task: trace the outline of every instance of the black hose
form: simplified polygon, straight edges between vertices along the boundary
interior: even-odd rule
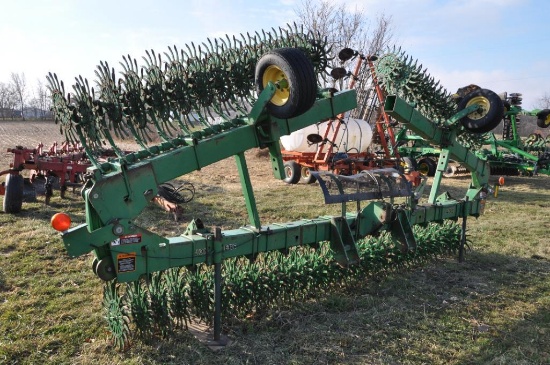
[[[194,197],[195,193],[194,185],[188,182],[183,182],[179,187],[175,187],[169,183],[165,183],[158,186],[158,195],[172,203],[179,204],[187,203],[191,201]]]

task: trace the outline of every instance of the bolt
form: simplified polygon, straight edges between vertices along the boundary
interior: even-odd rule
[[[117,235],[118,236],[122,235],[124,232],[124,227],[122,225],[118,224],[114,226],[112,230],[113,234]]]

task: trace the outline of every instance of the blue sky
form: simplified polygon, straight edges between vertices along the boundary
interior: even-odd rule
[[[129,54],[139,60],[148,48],[163,53],[171,44],[181,47],[190,42],[200,43],[210,37],[250,32],[277,27],[296,20],[294,12],[302,0],[186,0],[182,1],[106,0],[87,1],[71,0],[0,0],[0,39],[2,43],[0,58],[0,82],[9,83],[11,72],[24,73],[30,90],[34,91],[38,79],[44,80],[48,72],[55,72],[67,84],[72,84],[75,76],[81,75],[93,81],[93,72],[100,61],[106,61],[117,69],[123,55]],[[345,2],[352,8],[362,9],[367,17],[373,21],[382,13],[392,18],[395,43],[416,59],[450,91],[471,83],[500,92],[519,92],[523,94],[525,110],[538,107],[538,100],[546,94],[550,96],[550,33],[549,28],[550,2],[529,0],[363,0]]]

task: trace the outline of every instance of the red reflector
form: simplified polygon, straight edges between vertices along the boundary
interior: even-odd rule
[[[71,220],[69,216],[67,214],[63,213],[57,213],[52,216],[51,220],[51,224],[54,229],[61,232],[65,231],[69,229],[71,224]]]

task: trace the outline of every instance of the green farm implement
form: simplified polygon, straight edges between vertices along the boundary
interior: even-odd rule
[[[274,176],[280,180],[285,177],[279,138],[299,129],[334,118],[357,107],[356,90],[321,89],[318,84],[319,77],[327,74],[327,46],[323,38],[296,28],[276,32],[213,40],[181,50],[170,48],[163,58],[151,51],[144,57],[146,65],[138,67],[135,60],[124,57],[122,76],[119,80],[105,62],[97,68],[97,90],[92,89],[86,80],[77,77],[71,96],[67,96],[62,82],[52,73],[48,77],[56,119],[68,139],[81,142],[94,165],[88,169],[82,193],[85,203],[85,223],[73,227],[67,214],[58,213],[52,217],[52,226],[59,231],[69,255],[75,257],[94,252],[93,272],[106,283],[104,300],[113,337],[122,347],[128,339],[130,317],[137,328],[146,333],[146,323],[155,323],[157,330],[164,334],[174,322],[187,322],[191,315],[207,320],[212,315],[214,340],[221,340],[221,313],[241,313],[245,296],[237,287],[242,287],[257,307],[270,298],[284,297],[279,290],[296,290],[320,285],[326,272],[318,262],[320,255],[329,256],[331,270],[358,272],[354,268],[371,263],[364,252],[377,252],[373,257],[420,257],[423,252],[443,252],[446,246],[443,237],[423,240],[418,234],[418,227],[438,223],[444,233],[448,221],[463,220],[460,248],[464,246],[466,217],[481,215],[489,187],[489,165],[457,140],[460,136],[500,121],[503,104],[489,91],[464,97],[467,102],[454,109],[438,102],[439,94],[427,80],[422,93],[433,96],[428,109],[414,105],[389,91],[383,107],[387,114],[441,149],[441,161],[451,159],[461,162],[471,173],[471,182],[462,198],[454,199],[440,189],[440,180],[435,179],[426,204],[420,204],[424,184],[414,188],[402,173],[392,168],[374,169],[347,176],[325,171],[314,172],[327,204],[341,204],[341,215],[306,218],[288,223],[266,224],[261,222],[245,157],[245,151],[256,148],[268,149]],[[234,157],[239,173],[250,224],[225,231],[218,227],[205,227],[199,217],[190,222],[184,234],[174,237],[166,237],[138,225],[135,219],[158,193],[157,186],[229,157]],[[305,286],[293,285],[288,276],[276,274],[276,282],[264,284],[274,270],[281,270],[287,260],[309,258],[311,265]],[[142,147],[138,152],[124,153],[116,145],[117,137],[130,136]],[[94,149],[109,143],[117,155],[104,163],[94,159]],[[387,238],[389,246],[369,245],[368,236],[379,234]],[[253,263],[258,259],[271,260],[267,268],[258,269]],[[386,61],[386,81],[395,76]],[[263,297],[258,294],[262,282],[270,294]],[[159,143],[150,143],[149,132],[161,139]],[[468,123],[473,112],[480,116],[473,125]],[[128,283],[123,295],[121,283]],[[222,270],[227,279],[222,286]],[[307,249],[316,249],[317,256]]]
[[[491,175],[517,175],[550,174],[550,137],[544,137],[539,131],[531,134],[527,138],[522,138],[518,131],[521,116],[537,116],[537,126],[541,129],[547,128],[550,124],[550,109],[526,111],[521,106],[521,94],[515,93],[509,94],[503,93],[499,95],[505,106],[502,122],[502,136],[497,136],[494,129],[477,135],[475,143],[469,144],[480,158],[487,160],[490,167]],[[440,153],[438,146],[431,145],[425,139],[406,129],[402,129],[398,135],[396,140],[402,144],[398,149],[402,155],[407,156],[416,162],[418,171],[428,176],[434,176]],[[450,177],[469,172],[464,166],[456,161],[451,160],[442,176]]]
[[[537,127],[542,129],[547,128],[550,124],[550,109],[526,111],[521,108],[521,94],[515,93],[508,95],[504,92],[503,97],[506,107],[506,111],[504,115],[502,137],[497,137],[493,132],[487,133],[484,137],[484,144],[479,153],[480,156],[484,157],[488,160],[492,174],[511,175],[526,175],[541,174],[550,175],[550,137],[543,137],[541,133],[536,132],[531,134],[526,138],[521,138],[518,132],[521,115],[537,116]]]

